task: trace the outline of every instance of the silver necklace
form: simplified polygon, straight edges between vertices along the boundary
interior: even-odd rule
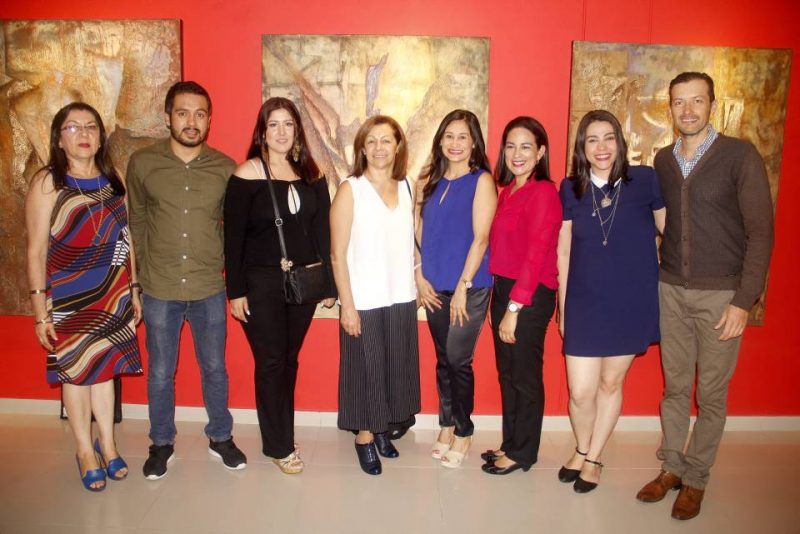
[[[96,176],[98,198],[100,205],[99,216],[99,224],[95,224],[94,215],[91,211],[91,202],[87,200],[84,201],[87,207],[88,215],[89,219],[94,231],[94,237],[92,241],[94,245],[98,244],[104,213],[104,208],[103,197],[100,184],[100,175]],[[91,199],[92,197],[82,190],[78,182],[79,178],[74,178],[76,188],[83,197],[87,199]]]
[[[607,246],[609,237],[612,229],[615,216],[621,194],[622,185],[621,183],[610,200],[607,195],[601,200],[600,205],[603,208],[608,208],[613,203],[614,205],[611,212],[605,220],[602,218],[596,197],[594,184],[592,184],[592,192],[593,208],[592,217],[596,216],[600,224],[602,235],[603,233],[603,246]],[[606,229],[606,223],[608,223],[608,228]],[[608,203],[604,203],[607,199]]]

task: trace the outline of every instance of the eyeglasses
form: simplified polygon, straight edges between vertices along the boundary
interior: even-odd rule
[[[85,131],[87,134],[94,135],[98,134],[99,130],[99,125],[95,123],[85,125],[81,125],[76,123],[70,123],[62,128],[61,131],[65,131],[71,135],[75,135],[79,132]]]

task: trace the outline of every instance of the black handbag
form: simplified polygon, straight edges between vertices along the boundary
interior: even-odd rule
[[[280,215],[273,183],[267,166],[262,159],[261,164],[269,189],[275,216],[275,223],[277,230],[282,257],[280,262],[283,273],[283,286],[286,302],[290,304],[304,304],[317,303],[330,297],[331,275],[327,264],[321,259],[315,240],[310,236],[316,254],[319,261],[311,264],[296,266],[288,257],[283,230],[282,231],[283,220]],[[304,225],[303,232],[306,233]]]

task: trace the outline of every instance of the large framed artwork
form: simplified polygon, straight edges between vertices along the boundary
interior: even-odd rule
[[[615,114],[622,124],[629,147],[629,159],[632,164],[652,165],[655,154],[659,149],[672,143],[676,137],[670,117],[668,88],[670,80],[683,71],[704,71],[714,79],[717,109],[711,120],[717,130],[728,135],[750,140],[755,146],[765,161],[774,207],[779,183],[792,50],[588,42],[573,42],[567,168],[571,165],[572,150],[579,120],[587,112],[594,109],[605,109]],[[762,324],[765,310],[764,296],[751,312],[750,324]]]
[[[298,106],[314,157],[324,171],[333,192],[340,181],[348,176],[352,158],[352,142],[356,132],[366,118],[378,114],[393,116],[405,130],[409,145],[409,176],[415,179],[426,162],[434,133],[444,115],[456,108],[468,109],[477,115],[485,132],[488,121],[488,80],[489,42],[486,38],[454,37],[339,35],[264,35],[263,39],[262,60],[262,95],[264,100],[272,96],[285,96]]]
[[[0,266],[0,314],[22,314],[30,312],[25,267],[24,200],[31,177],[48,159],[49,131],[51,119],[61,107],[73,101],[83,101],[95,107],[103,118],[115,167],[122,173],[132,152],[168,134],[163,117],[163,102],[167,89],[181,77],[180,20],[90,20],[86,21],[24,20],[0,21]]]
[[[409,152],[409,177],[416,178],[428,159],[434,134],[442,118],[450,111],[460,108],[474,111],[486,133],[488,120],[489,39],[473,37],[377,36],[361,35],[264,35],[262,52],[262,98],[281,96],[291,99],[298,106],[314,159],[325,173],[331,195],[335,194],[338,184],[348,176],[352,161],[352,141],[358,129],[368,117],[378,114],[391,115],[401,124],[407,137]],[[339,312],[319,307],[316,317],[337,317]]]

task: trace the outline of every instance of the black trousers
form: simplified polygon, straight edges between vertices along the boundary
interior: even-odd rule
[[[429,327],[437,355],[436,376],[439,399],[439,426],[455,426],[455,435],[459,437],[472,436],[474,429],[474,425],[470,417],[474,406],[474,375],[472,365],[475,348],[487,311],[491,288],[474,288],[467,291],[467,313],[470,319],[461,326],[450,324],[450,302],[452,298],[452,292],[436,292],[443,306],[433,312],[426,310]]]
[[[530,306],[525,306],[519,313],[515,334],[516,344],[506,344],[499,338],[498,327],[506,311],[509,300],[509,293],[516,281],[496,275],[491,304],[491,319],[502,402],[503,421],[502,426],[503,439],[501,448],[511,460],[526,467],[535,464],[538,458],[544,408],[543,363],[544,342],[547,326],[555,309],[555,291],[541,284],[537,287]]]
[[[250,313],[247,323],[242,324],[252,351],[255,365],[254,374],[256,407],[262,440],[262,450],[265,455],[274,458],[284,458],[294,451],[294,397],[298,366],[298,355],[314,314],[316,304],[286,305],[282,285],[282,274],[279,268],[252,268],[247,272],[248,288],[247,296]]]

